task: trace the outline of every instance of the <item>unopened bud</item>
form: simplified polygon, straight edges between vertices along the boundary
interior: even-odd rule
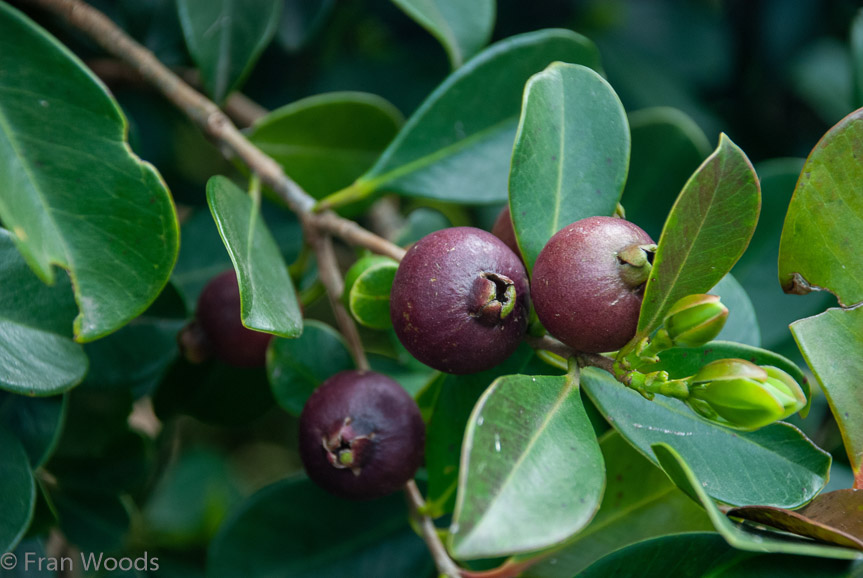
[[[674,346],[693,347],[699,347],[716,338],[723,328],[729,312],[727,308],[721,303],[718,296],[702,294],[697,294],[684,297],[677,301],[668,312],[664,321],[664,326]]]

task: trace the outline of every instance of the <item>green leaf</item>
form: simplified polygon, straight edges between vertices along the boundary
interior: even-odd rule
[[[609,576],[708,576],[712,578],[762,578],[766,576],[781,576],[785,578],[851,578],[858,575],[854,568],[860,569],[861,565],[839,560],[826,560],[822,558],[773,554],[755,554],[732,548],[719,534],[706,532],[671,535],[646,540],[619,550],[605,557],[577,576],[577,578],[605,578]]]
[[[495,18],[496,5],[495,0],[474,0],[467,2],[460,0],[391,0],[401,9],[435,37],[445,49],[454,70],[479,51],[490,40]]]
[[[256,122],[248,135],[251,141],[280,164],[291,177],[313,197],[319,198],[345,187],[370,168],[397,133],[403,121],[401,113],[387,101],[376,95],[358,92],[336,92],[308,97],[277,109]]]
[[[746,291],[730,273],[723,277],[708,293],[719,296],[722,302],[729,310],[727,321],[717,339],[736,342],[757,347],[761,345],[761,336],[755,309]]]
[[[23,536],[29,525],[33,512],[36,494],[36,488],[27,454],[18,439],[4,427],[0,426],[0,510],[4,514],[0,518],[0,550],[7,552],[13,549]]]
[[[271,390],[278,404],[291,415],[299,416],[306,401],[313,391],[324,381],[336,373],[354,368],[354,363],[346,343],[340,333],[324,323],[314,320],[306,320],[303,335],[296,339],[273,339],[267,353],[267,372]]]
[[[592,426],[582,404],[577,378],[570,376],[538,376],[514,375],[498,378],[479,400],[470,418],[465,435],[457,501],[450,532],[449,549],[457,559],[487,558],[541,549],[561,542],[576,533],[588,523],[598,508],[605,484],[604,462]]]
[[[583,66],[560,63],[555,63],[529,79],[525,88],[524,102],[512,156],[512,166],[509,179],[509,199],[513,224],[524,261],[530,269],[539,253],[552,235],[569,224],[586,217],[613,214],[623,189],[629,163],[630,135],[624,108],[611,86],[596,72]]]
[[[665,221],[677,196],[691,175],[711,152],[710,143],[702,130],[689,116],[677,109],[666,107],[655,107],[634,111],[628,115],[632,147],[628,177],[622,200],[628,216],[653,238],[658,239]]]
[[[361,195],[383,190],[396,192],[408,196],[424,197],[463,203],[488,203],[504,201],[507,197],[507,181],[513,142],[519,115],[524,84],[530,76],[556,61],[578,63],[599,69],[598,53],[594,44],[582,36],[566,30],[544,30],[511,37],[492,45],[449,76],[423,103],[411,117],[374,166],[350,188]]]
[[[85,350],[90,360],[90,368],[84,383],[99,387],[130,387],[140,394],[149,393],[155,386],[166,369],[179,353],[177,342],[178,333],[187,322],[187,314],[184,301],[173,283],[169,283],[156,301],[140,316],[114,334],[85,346]]]
[[[599,511],[589,525],[559,550],[555,549],[540,562],[523,573],[524,578],[570,578],[597,560],[618,549],[641,540],[666,534],[713,529],[703,510],[673,485],[663,471],[642,456],[617,433],[613,431],[599,440],[606,466],[606,488]],[[529,556],[515,558],[512,562],[518,563]]]
[[[36,469],[44,464],[57,446],[65,419],[66,396],[59,396],[36,398],[12,394],[0,391],[0,427],[4,427],[16,436],[27,454],[32,468]]]
[[[425,456],[429,480],[428,484],[427,501],[435,517],[453,512],[459,479],[459,469],[465,430],[476,402],[495,380],[504,375],[521,373],[533,355],[533,349],[522,343],[515,353],[497,367],[478,373],[462,375],[441,374],[439,390],[434,399],[431,416],[427,426]]]
[[[659,241],[651,275],[646,285],[636,336],[632,344],[647,336],[660,325],[665,314],[678,299],[690,294],[705,293],[725,276],[745,250],[756,227],[760,205],[760,195],[757,177],[751,164],[743,152],[723,134],[717,148],[687,182],[668,217]]]
[[[289,338],[298,337],[302,331],[302,316],[290,276],[275,240],[261,217],[258,204],[225,177],[215,176],[207,182],[207,199],[221,236],[230,255],[237,273],[240,288],[242,323],[249,328]]]
[[[261,490],[242,503],[221,527],[208,550],[208,574],[209,578],[284,576],[295,578],[340,578],[344,576],[425,576],[431,573],[433,566],[424,543],[409,527],[403,495],[394,495],[373,501],[351,502],[337,498],[316,487],[307,479],[280,481]]]
[[[126,141],[127,122],[103,85],[64,46],[4,2],[0,6],[0,142],[0,217],[33,271],[46,283],[55,283],[54,264],[69,270],[80,312],[73,327],[78,341],[90,341],[116,330],[146,309],[168,280],[178,249],[177,221],[171,197],[155,169],[132,154]]]
[[[860,377],[863,373],[863,307],[850,310],[830,309],[820,315],[795,322],[791,326],[791,330],[806,361],[818,380],[841,432],[846,451],[858,482],[856,487],[863,487],[863,390],[860,386]]]
[[[704,507],[715,528],[730,545],[737,549],[754,552],[781,553],[816,556],[828,558],[847,559],[863,558],[863,554],[852,549],[818,544],[807,540],[790,538],[787,534],[775,535],[745,526],[736,525],[723,514],[713,501],[703,485],[703,481],[695,474],[686,461],[670,444],[658,443],[651,446],[661,466],[676,485],[698,502]]]
[[[219,103],[234,89],[238,87],[249,73],[263,50],[269,43],[276,31],[282,2],[278,0],[177,0],[179,17],[189,51],[200,71],[203,83],[213,100]]]
[[[651,444],[668,442],[687,459],[704,485],[704,489],[715,499],[733,505],[758,504],[789,508],[795,508],[812,499],[826,483],[831,457],[815,446],[796,427],[783,423],[777,423],[752,432],[743,432],[720,427],[700,418],[683,403],[674,399],[657,396],[654,401],[648,401],[634,391],[620,384],[604,371],[588,368],[582,372],[582,386],[612,426],[647,458],[657,464],[656,458],[651,451]]]
[[[863,165],[860,161],[860,144],[863,140],[863,108],[846,117],[827,132],[811,152],[805,164],[786,215],[779,251],[779,280],[786,292],[803,294],[815,289],[825,289],[835,294],[842,306],[863,302],[863,257],[856,242],[863,237],[863,198],[860,194],[860,184],[863,180]]]
[[[47,286],[36,277],[15,247],[10,233],[0,227],[0,302],[0,389],[27,395],[52,395],[69,389],[81,381],[87,372],[88,360],[81,345],[72,340],[72,323],[77,311],[69,278],[64,274],[54,286]]]
[[[392,327],[392,322],[390,316],[390,295],[394,278],[399,264],[391,260],[365,269],[351,286],[349,294],[349,307],[353,316],[360,324],[373,329],[383,330]]]

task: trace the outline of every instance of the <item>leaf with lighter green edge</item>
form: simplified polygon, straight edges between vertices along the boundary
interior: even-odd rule
[[[390,294],[398,265],[395,261],[388,263],[382,263],[367,269],[358,277],[350,289],[349,298],[349,307],[353,316],[360,324],[373,329],[384,330],[393,326],[390,315]]]
[[[306,320],[303,333],[298,339],[274,339],[267,350],[267,375],[273,395],[280,406],[291,415],[299,416],[306,401],[313,391],[324,381],[340,371],[354,369],[354,363],[343,337],[333,328],[317,320]]]
[[[7,553],[14,548],[27,529],[32,517],[36,494],[36,488],[27,454],[18,439],[0,424],[0,510],[3,514],[0,518],[0,550]]]
[[[60,438],[65,420],[67,395],[35,398],[34,397],[12,394],[0,391],[0,424],[16,436],[27,453],[32,468],[43,466],[55,449]]]
[[[863,301],[863,256],[859,249],[859,241],[863,236],[863,164],[860,159],[863,154],[863,108],[846,117],[827,132],[811,152],[804,166],[789,207],[783,228],[779,252],[779,280],[786,293],[806,293],[812,290],[825,289],[836,295],[841,306],[849,306]]]
[[[288,338],[298,337],[302,331],[302,316],[299,305],[287,267],[276,243],[260,214],[260,206],[225,177],[215,176],[207,182],[207,200],[223,241],[230,255],[236,271],[240,289],[242,322],[246,327]]]
[[[784,578],[853,578],[858,576],[863,564],[813,557],[777,554],[757,554],[732,548],[718,533],[697,532],[663,536],[646,540],[626,547],[610,554],[578,574],[576,578],[606,578],[610,576],[658,576],[669,577],[698,576],[714,578],[763,578],[767,576],[780,576]]]
[[[615,212],[626,178],[629,163],[630,137],[625,110],[613,89],[599,74],[587,67],[557,62],[530,78],[525,88],[524,101],[512,156],[512,166],[509,178],[509,201],[513,224],[524,261],[529,270],[552,235],[571,223],[587,217],[601,215],[610,216]]]
[[[641,540],[665,534],[713,529],[712,525],[702,509],[673,485],[663,471],[642,456],[615,431],[611,430],[599,440],[606,466],[607,485],[599,511],[589,525],[561,548],[542,553],[543,559],[522,574],[525,578],[570,578],[600,558],[618,549]],[[533,555],[517,556],[509,562],[516,563],[527,560]]]
[[[88,360],[81,345],[72,340],[72,324],[77,311],[68,277],[64,273],[53,286],[46,285],[39,280],[15,248],[12,236],[7,230],[0,228],[0,339],[0,389],[27,395],[51,395],[68,390],[83,379],[88,369]]]
[[[791,331],[803,355],[819,382],[840,430],[856,480],[855,487],[863,489],[863,390],[860,386],[860,377],[863,373],[863,306],[850,310],[830,309],[819,315],[797,321],[791,325]]]
[[[754,232],[760,209],[760,191],[757,176],[746,154],[722,133],[717,149],[704,162],[684,186],[667,219],[660,238],[651,273],[646,285],[636,335],[631,343],[635,343],[647,336],[661,324],[664,316],[677,300],[689,294],[705,293],[726,275],[744,252]]]
[[[249,133],[249,139],[282,166],[286,173],[313,197],[320,198],[349,185],[372,166],[397,133],[403,122],[402,114],[389,102],[373,94],[357,92],[336,92],[312,96],[292,103],[275,110],[255,122]]]
[[[234,89],[239,86],[250,72],[261,53],[269,43],[276,31],[282,4],[281,0],[178,0],[177,4],[180,21],[189,51],[200,71],[202,81],[213,100],[219,103]]]
[[[550,29],[513,36],[490,46],[453,73],[422,103],[372,168],[338,196],[344,199],[362,198],[377,191],[392,191],[406,196],[430,198],[461,203],[491,203],[507,199],[507,182],[513,143],[521,106],[524,85],[530,76],[556,61],[572,62],[599,69],[599,56],[595,45],[583,36],[567,30]]]
[[[660,465],[675,484],[704,507],[715,528],[729,544],[736,549],[754,552],[781,553],[841,559],[863,559],[863,553],[852,549],[814,543],[807,539],[790,537],[786,534],[776,534],[736,524],[723,514],[716,505],[704,487],[703,482],[693,471],[687,462],[670,444],[658,443],[651,446]]]
[[[524,372],[534,354],[532,349],[524,343],[506,361],[491,369],[473,374],[457,375],[443,374],[437,379],[439,383],[430,408],[431,416],[427,423],[425,456],[428,481],[427,502],[433,515],[437,517],[453,512],[459,480],[460,463],[464,441],[464,432],[476,403],[492,382],[502,376]]]
[[[678,194],[690,176],[711,152],[711,145],[699,125],[682,111],[668,107],[654,107],[634,111],[628,114],[632,145],[628,178],[622,200],[628,215],[654,239],[658,239],[667,216]]]
[[[585,526],[597,511],[605,484],[604,463],[597,439],[581,400],[577,378],[573,376],[541,376],[511,375],[497,379],[479,400],[468,422],[463,448],[457,502],[450,530],[449,549],[457,559],[487,558],[542,549],[564,541]]]
[[[495,18],[496,0],[472,0],[468,3],[461,0],[391,0],[420,25],[431,33],[445,48],[453,69],[457,68],[479,51],[490,40]]]
[[[0,217],[32,270],[48,285],[58,281],[53,265],[69,270],[80,312],[73,325],[77,341],[91,341],[115,331],[146,309],[166,284],[178,252],[178,227],[173,201],[157,170],[133,154],[127,142],[127,123],[119,107],[102,83],[63,45],[8,4],[0,3],[0,132]]]
[[[816,446],[797,428],[785,423],[776,423],[752,432],[743,432],[722,427],[701,418],[681,401],[660,396],[650,401],[618,382],[606,372],[593,368],[585,368],[582,372],[582,387],[609,423],[644,456],[658,464],[650,446],[656,443],[669,443],[687,459],[703,484],[703,488],[716,500],[738,506],[756,504],[790,508],[796,508],[811,500],[826,484],[831,461],[830,455]]]

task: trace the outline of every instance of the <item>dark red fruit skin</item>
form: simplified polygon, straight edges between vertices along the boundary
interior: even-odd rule
[[[471,227],[455,227],[438,231],[426,236],[411,247],[401,262],[395,277],[391,294],[390,311],[395,332],[403,345],[418,360],[438,370],[455,374],[473,373],[494,367],[511,355],[519,345],[526,331],[529,309],[529,284],[526,272],[519,258],[501,241],[490,233]],[[492,325],[477,318],[475,287],[477,280],[484,272],[502,275],[512,280],[516,293],[514,309],[505,317]]]
[[[492,228],[491,233],[499,239],[517,255],[521,257],[520,250],[516,239],[509,206],[507,204],[498,215]]]
[[[397,382],[375,371],[342,371],[327,380],[310,396],[300,416],[299,449],[302,462],[310,479],[324,489],[340,497],[357,500],[375,499],[397,491],[412,478],[423,461],[425,438],[425,426],[416,403]],[[327,440],[345,424],[347,419],[352,435],[366,438],[367,445],[362,448],[358,474],[349,468],[338,468],[333,465],[325,445]]]
[[[266,349],[273,335],[248,329],[242,325],[239,288],[235,272],[230,270],[217,276],[210,281],[199,296],[196,313],[196,318],[207,339],[215,357],[228,364],[241,367],[262,367],[265,363]]]
[[[625,266],[617,259],[617,253],[629,245],[653,245],[652,239],[639,227],[622,219],[609,217],[590,217],[571,224],[554,235],[540,253],[535,263],[531,285],[533,302],[538,317],[547,331],[574,350],[596,353],[614,351],[625,345],[635,334],[643,293],[643,284],[636,287],[629,286],[620,278],[620,271]]]

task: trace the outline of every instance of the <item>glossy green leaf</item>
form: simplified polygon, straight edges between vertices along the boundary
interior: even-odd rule
[[[211,544],[207,556],[209,578],[284,576],[295,578],[340,578],[346,576],[428,576],[434,567],[424,543],[408,525],[404,497],[398,494],[372,501],[351,502],[334,497],[304,479],[280,481],[261,490],[242,503],[225,522]]]
[[[863,487],[863,390],[860,386],[860,377],[863,373],[863,307],[850,310],[830,309],[822,314],[795,322],[791,325],[791,329],[803,355],[819,382],[842,434],[844,445],[857,480],[856,488]]]
[[[89,341],[108,334],[137,316],[155,299],[167,281],[176,258],[178,246],[177,222],[171,197],[155,169],[132,154],[126,141],[126,120],[102,84],[64,46],[4,2],[0,6],[0,104],[0,218],[33,271],[46,283],[56,282],[55,264],[69,270],[80,312],[73,325],[78,341]]]
[[[530,269],[539,253],[552,235],[569,224],[586,217],[600,215],[611,216],[616,209],[626,178],[629,161],[630,138],[626,114],[622,104],[611,86],[597,72],[583,66],[555,62],[542,72],[531,77],[525,88],[524,101],[512,156],[512,166],[509,179],[509,200],[513,224],[524,261]]]
[[[652,462],[657,463],[650,446],[656,443],[669,443],[686,458],[704,485],[704,489],[715,499],[733,505],[759,504],[790,508],[798,507],[813,498],[825,484],[831,461],[830,455],[819,449],[795,427],[784,423],[777,423],[752,432],[742,432],[721,427],[702,419],[680,401],[659,396],[650,402],[634,391],[621,385],[605,372],[589,367],[582,372],[582,386],[612,426]]]
[[[457,559],[487,558],[541,549],[561,542],[576,533],[588,523],[598,508],[605,484],[604,462],[593,429],[581,401],[578,381],[571,376],[538,376],[514,375],[498,378],[479,400],[469,420],[464,440],[457,501],[450,532],[449,549]]]
[[[600,560],[578,575],[577,578],[605,578],[609,576],[709,576],[713,578],[762,578],[768,576],[781,576],[785,578],[853,578],[862,566],[841,560],[826,560],[822,558],[773,554],[756,554],[732,548],[718,533],[685,533],[646,540],[619,550]]]
[[[286,0],[282,8],[280,23],[277,32],[277,39],[281,45],[289,51],[294,52],[298,51],[304,47],[319,29],[331,12],[336,3],[335,0]]]
[[[713,529],[702,509],[673,485],[663,471],[642,456],[618,434],[613,431],[599,440],[606,466],[606,488],[599,511],[589,525],[559,550],[553,551],[539,563],[529,568],[523,575],[527,578],[570,578],[597,560],[618,549],[642,540],[667,534]],[[518,563],[521,557],[516,557],[512,562]]]
[[[651,275],[646,285],[638,326],[636,341],[649,335],[661,322],[668,309],[681,297],[696,293],[705,293],[725,276],[745,250],[755,229],[760,207],[760,195],[757,177],[751,164],[743,152],[723,134],[717,148],[692,176],[683,189],[668,217],[659,241]]]
[[[533,355],[532,349],[523,343],[513,355],[497,367],[479,373],[460,375],[441,374],[439,390],[435,397],[427,427],[425,456],[428,479],[427,501],[435,517],[453,512],[459,480],[459,471],[465,430],[474,407],[481,396],[497,378],[505,375],[521,373]]]
[[[845,489],[821,494],[803,508],[797,511],[761,506],[752,506],[732,509],[727,513],[729,517],[738,518],[762,524],[792,533],[812,538],[821,542],[838,545],[863,551],[863,516],[854,514],[863,511],[863,490]]]
[[[114,334],[85,346],[85,350],[90,360],[90,368],[85,380],[86,384],[99,387],[131,387],[139,394],[148,393],[154,388],[162,374],[179,353],[177,342],[178,334],[188,320],[184,301],[173,283],[169,283],[155,302],[140,316]]]
[[[12,394],[0,391],[0,425],[16,436],[27,454],[32,468],[36,469],[45,463],[52,453],[58,442],[62,431],[65,416],[66,396],[41,397],[37,398]]]
[[[25,533],[32,517],[36,493],[36,488],[27,454],[18,439],[4,427],[0,426],[0,510],[3,514],[0,518],[0,550],[7,552],[12,550]]]
[[[230,92],[241,84],[275,33],[282,4],[281,0],[178,0],[177,4],[181,24],[188,48],[200,71],[203,84],[215,102],[221,102]]]
[[[710,143],[702,130],[689,116],[677,109],[666,107],[657,107],[634,111],[628,115],[632,146],[628,178],[622,200],[629,218],[655,239],[659,238],[665,220],[672,207],[677,196],[691,175],[711,152]]]
[[[77,311],[68,277],[64,274],[54,286],[47,286],[36,277],[15,247],[10,232],[0,228],[0,298],[0,389],[27,395],[52,395],[69,389],[81,381],[88,370],[88,360],[81,345],[72,340],[72,323]]]
[[[390,295],[394,278],[399,264],[392,261],[367,268],[356,280],[349,291],[349,305],[350,311],[354,317],[360,324],[373,329],[383,330],[392,327],[392,322],[390,316]]]
[[[495,18],[496,4],[495,0],[474,0],[467,2],[460,0],[391,0],[420,25],[431,33],[444,47],[453,68],[457,68],[479,51],[490,40]]]
[[[302,331],[302,315],[289,273],[277,245],[259,212],[259,206],[247,195],[225,177],[217,176],[210,179],[207,186],[207,199],[222,238],[234,264],[240,287],[242,323],[248,328],[275,334],[282,337],[292,338],[300,335]]]
[[[463,203],[487,203],[504,201],[507,197],[507,182],[513,143],[521,105],[524,84],[530,76],[556,61],[583,64],[595,69],[599,68],[598,53],[592,42],[577,34],[564,30],[544,30],[511,37],[492,45],[449,76],[423,103],[411,117],[374,166],[350,188],[361,194],[384,190],[411,196],[424,197]]]
[[[719,340],[736,342],[757,347],[761,345],[761,339],[760,330],[754,307],[746,291],[731,274],[728,274],[707,293],[720,296],[721,301],[730,311],[725,325],[717,338]]]
[[[313,197],[320,198],[347,186],[370,168],[397,133],[402,123],[402,114],[387,101],[375,95],[357,92],[336,92],[308,97],[277,109],[256,122],[248,135],[251,141],[280,164],[289,175]]]
[[[827,132],[812,151],[805,164],[790,204],[783,229],[779,253],[779,279],[785,291],[791,293],[806,293],[813,289],[824,289],[836,294],[840,304],[849,306],[863,301],[863,255],[859,250],[859,239],[863,238],[863,197],[860,193],[863,180],[863,164],[860,159],[863,136],[863,108],[846,117]]]
[[[354,368],[354,363],[343,337],[336,330],[321,322],[314,320],[306,320],[303,335],[296,339],[273,339],[267,353],[267,372],[271,390],[278,404],[289,413],[298,417],[306,401],[313,391],[324,381],[336,373]]]
[[[847,559],[863,558],[863,553],[851,549],[813,543],[809,540],[789,538],[787,534],[771,536],[770,533],[735,524],[720,511],[710,496],[701,479],[695,474],[686,461],[670,444],[658,443],[651,446],[661,466],[676,485],[700,503],[705,509],[716,529],[729,544],[737,549],[755,552],[780,553],[815,556],[828,558]]]

